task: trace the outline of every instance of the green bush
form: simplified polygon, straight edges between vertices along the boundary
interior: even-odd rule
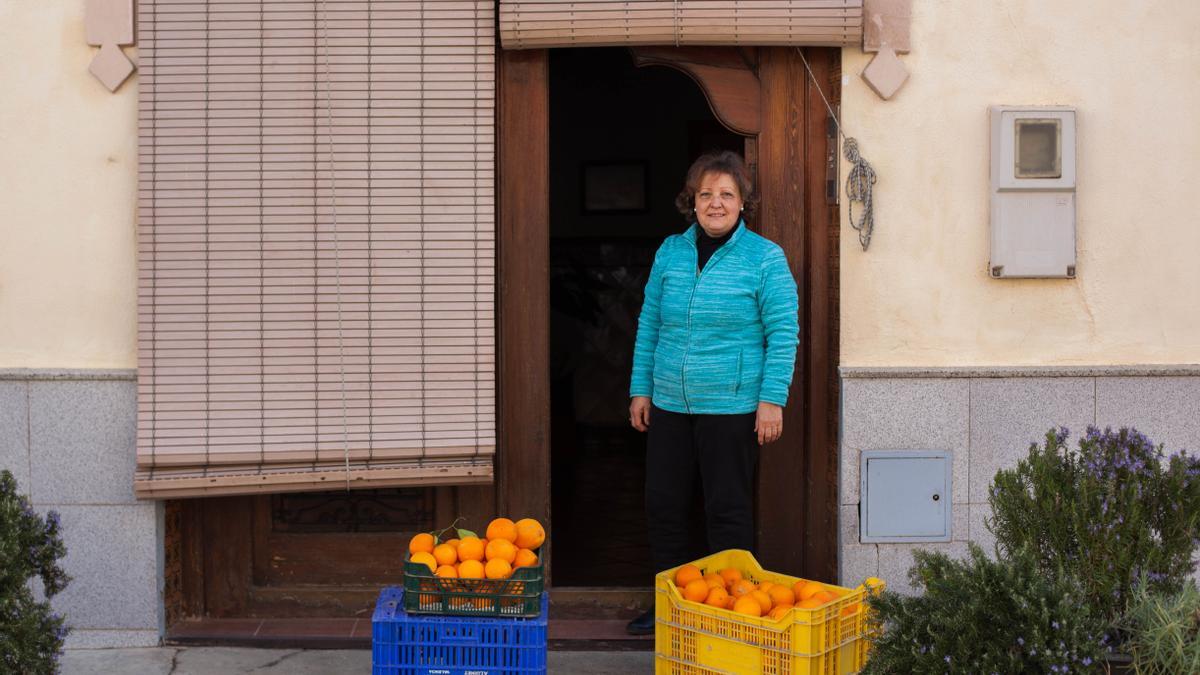
[[[1136,589],[1123,623],[1128,638],[1122,647],[1133,657],[1136,673],[1148,675],[1176,675],[1182,673],[1200,673],[1200,593],[1194,581],[1189,580],[1177,593],[1153,594],[1144,583]]]
[[[27,499],[17,493],[17,485],[12,473],[4,469],[0,474],[0,562],[0,639],[0,673],[38,674],[55,672],[67,630],[64,617],[53,614],[48,601],[36,602],[32,594],[30,580],[40,578],[46,598],[52,597],[65,588],[70,579],[57,562],[67,553],[59,534],[59,519],[55,511],[50,511],[44,520],[32,510]]]
[[[1099,672],[1105,622],[1085,604],[1078,580],[1067,574],[1044,575],[1030,550],[1017,551],[1009,560],[992,560],[973,542],[967,560],[953,560],[944,554],[920,550],[914,552],[915,564],[908,573],[915,587],[924,588],[923,595],[908,597],[888,590],[867,599],[876,636],[863,674],[926,673],[1054,673]]]
[[[1025,547],[1035,552],[1039,568],[1048,575],[1061,567],[1081,580],[1089,606],[1116,625],[1140,576],[1146,576],[1151,590],[1166,592],[1177,590],[1194,568],[1192,558],[1200,532],[1200,459],[1179,453],[1169,457],[1134,428],[1103,431],[1090,426],[1074,451],[1067,447],[1068,430],[1048,431],[1044,446],[1033,445],[1015,469],[998,471],[988,496],[993,514],[987,525],[996,536],[998,554],[1005,556]]]

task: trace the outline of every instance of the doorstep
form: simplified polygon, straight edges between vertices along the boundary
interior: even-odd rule
[[[165,641],[167,645],[244,647],[304,649],[370,649],[372,624],[370,619],[346,618],[280,618],[272,619],[227,618],[178,621],[168,629]],[[629,636],[624,631],[625,619],[550,619],[549,624],[549,649],[565,651],[631,651],[654,650],[654,636]]]

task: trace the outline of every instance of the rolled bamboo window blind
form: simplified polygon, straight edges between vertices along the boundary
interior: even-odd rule
[[[660,45],[793,45],[838,47],[861,45],[863,30],[863,0],[500,0],[500,30],[502,47],[509,49],[581,46]]]
[[[139,365],[136,494],[149,498],[491,481],[495,442],[494,255],[494,10],[492,0],[139,0]]]

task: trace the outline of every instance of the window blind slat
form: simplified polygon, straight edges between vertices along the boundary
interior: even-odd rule
[[[643,44],[710,45],[852,46],[862,41],[862,0],[740,0],[734,3],[720,0],[499,0],[500,42],[507,49],[583,46],[613,46]]]
[[[495,448],[494,203],[495,9],[490,1],[428,0],[221,1],[139,0],[138,456],[134,490],[141,496],[163,497],[405,485],[488,482]]]

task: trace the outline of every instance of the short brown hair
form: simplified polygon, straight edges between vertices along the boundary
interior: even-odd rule
[[[741,156],[734,152],[726,150],[717,152],[706,153],[695,160],[687,172],[684,187],[677,197],[675,203],[680,212],[689,223],[694,221],[695,196],[702,176],[711,173],[726,174],[732,178],[740,192],[740,196],[744,203],[741,215],[748,223],[752,220],[758,204],[758,194],[754,192],[749,172]]]

